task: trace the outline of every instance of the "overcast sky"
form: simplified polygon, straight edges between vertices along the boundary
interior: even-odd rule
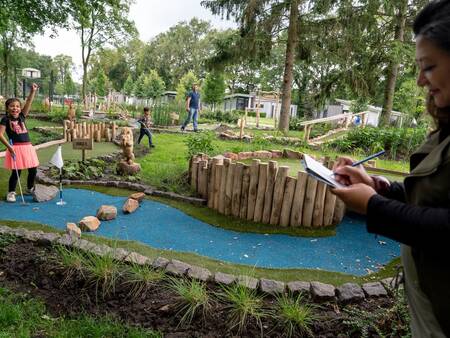
[[[213,26],[217,28],[224,29],[236,26],[234,22],[223,20],[218,16],[211,15],[211,12],[200,5],[201,0],[136,0],[131,7],[129,16],[135,23],[141,40],[146,41],[159,34],[168,30],[168,28],[176,24],[181,21],[188,21],[195,17],[204,20],[210,21]],[[53,56],[60,54],[64,54],[72,56],[73,60],[77,65],[77,69],[75,78],[78,79],[81,75],[81,54],[79,38],[74,31],[60,30],[57,38],[49,38],[50,32],[37,36],[33,40],[37,53]]]

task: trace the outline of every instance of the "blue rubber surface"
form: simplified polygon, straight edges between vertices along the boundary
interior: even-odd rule
[[[95,216],[98,208],[103,204],[117,206],[118,216],[115,220],[103,222],[95,233],[107,237],[138,241],[155,248],[170,250],[190,252],[228,262],[268,268],[299,268],[318,269],[358,275],[365,275],[371,271],[376,271],[384,264],[399,256],[399,244],[394,241],[367,233],[363,219],[346,217],[338,227],[336,236],[324,238],[303,238],[285,235],[242,233],[214,227],[189,216],[178,210],[167,205],[147,200],[143,201],[139,209],[134,213],[125,216],[121,210],[126,198],[107,195],[82,189],[66,189],[64,192],[65,206],[56,205],[56,200],[44,203],[33,203],[30,196],[25,197],[30,204],[23,206],[18,202],[14,204],[0,202],[0,219],[35,221],[64,230],[67,222],[77,223],[82,217],[90,215]]]

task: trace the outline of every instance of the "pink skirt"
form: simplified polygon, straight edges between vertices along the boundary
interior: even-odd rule
[[[32,144],[27,142],[28,143],[19,143],[12,145],[16,155],[15,162],[12,158],[11,154],[7,149],[5,156],[4,167],[7,169],[13,170],[17,168],[18,170],[39,167],[39,161],[35,150]]]

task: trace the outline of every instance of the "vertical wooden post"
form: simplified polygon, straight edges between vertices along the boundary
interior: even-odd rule
[[[325,197],[327,189],[327,185],[321,182],[318,182],[317,189],[314,206],[312,224],[315,227],[319,227],[324,226],[323,222]]]
[[[265,192],[264,205],[263,213],[262,222],[266,224],[270,222],[270,218],[271,214],[273,198],[274,185],[278,169],[276,161],[269,161],[269,165],[268,172],[266,188]]]
[[[221,178],[223,174],[223,162],[221,161],[216,164],[215,168],[214,185],[214,193],[213,191],[214,199],[213,207],[216,211],[217,210],[219,209],[219,205],[220,189]]]
[[[336,195],[332,194],[330,189],[327,189],[325,197],[324,216],[323,220],[324,226],[328,226],[332,225],[334,211],[336,206]]]
[[[315,201],[317,186],[318,181],[312,177],[308,177],[307,181],[303,212],[302,221],[302,225],[305,227],[310,227],[312,226],[312,222],[313,212]]]
[[[248,203],[248,199],[250,180],[250,166],[248,165],[244,165],[243,170],[242,187],[241,194],[240,209],[240,213],[239,217],[242,219],[246,219],[247,217]]]
[[[225,193],[225,197],[224,214],[228,216],[229,215],[231,214],[232,206],[232,198],[233,190],[234,176],[236,169],[236,163],[230,163],[228,170],[226,182]]]
[[[283,198],[281,212],[279,225],[286,227],[290,225],[290,218],[292,210],[292,205],[297,181],[295,178],[287,176],[286,180],[285,189]]]
[[[112,128],[111,137],[112,141],[114,141],[117,135],[117,126],[115,122],[112,122]]]
[[[199,170],[198,185],[199,185],[198,189],[199,193],[202,198],[207,199],[208,179],[208,161],[206,160],[201,160],[199,163]]]
[[[225,212],[225,203],[226,187],[228,172],[229,167],[231,163],[231,160],[227,158],[226,157],[223,161],[223,167],[221,177],[219,193],[219,202],[218,209],[219,213],[224,214]]]
[[[336,199],[335,208],[333,216],[332,224],[336,224],[335,225],[341,222],[344,216],[346,208],[345,204],[340,198],[336,197]]]
[[[308,175],[304,172],[298,172],[297,180],[294,195],[292,206],[292,210],[291,214],[290,221],[291,226],[296,227],[300,226],[302,224],[303,210]]]
[[[274,190],[273,197],[272,207],[270,219],[270,224],[275,225],[279,224],[280,217],[284,194],[286,178],[290,167],[284,166],[279,167],[274,186]]]
[[[251,221],[254,217],[254,213],[257,196],[258,181],[259,171],[260,160],[258,159],[254,159],[250,168],[250,175],[249,190],[248,199],[247,216],[247,220]]]
[[[214,205],[214,192],[215,172],[215,167],[217,163],[213,158],[210,162],[210,166],[208,168],[208,197],[207,206],[212,209],[213,209]]]
[[[261,222],[263,213],[265,196],[265,191],[267,183],[268,168],[268,164],[266,163],[261,163],[260,165],[259,163],[258,181],[257,194],[253,219],[256,222]]]
[[[231,214],[234,216],[239,217],[240,213],[240,204],[242,185],[242,180],[244,164],[242,163],[237,163],[235,170],[233,181],[232,199],[232,203]]]
[[[197,176],[199,161],[196,159],[192,161],[191,174],[191,189],[197,193],[198,191],[198,181],[197,183],[198,178]]]

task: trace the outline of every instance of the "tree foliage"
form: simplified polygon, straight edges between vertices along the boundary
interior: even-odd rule
[[[194,83],[198,83],[198,79],[191,70],[190,72],[186,73],[180,80],[177,87],[177,91],[176,100],[179,102],[184,102],[188,94],[191,90]]]
[[[225,94],[225,89],[226,87],[223,73],[217,72],[211,72],[213,73],[208,73],[205,79],[202,87],[203,91],[203,100],[205,103],[212,104],[215,108],[215,105],[222,102]]]

